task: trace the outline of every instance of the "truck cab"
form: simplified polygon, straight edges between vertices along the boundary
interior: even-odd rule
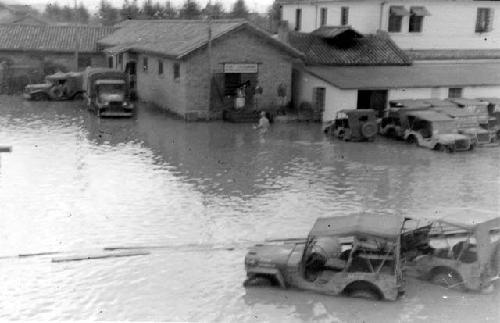
[[[355,214],[355,215],[319,218],[306,239],[272,244],[259,244],[250,249],[245,258],[245,266],[247,274],[246,287],[264,284],[314,291],[325,294],[377,299],[396,300],[404,291],[400,257],[400,236],[404,219],[398,216]]]
[[[129,117],[133,115],[134,111],[134,105],[130,102],[129,95],[129,89],[125,73],[111,69],[101,68],[89,68],[85,71],[84,82],[84,86],[86,90],[87,104],[89,109],[95,112],[98,117]]]

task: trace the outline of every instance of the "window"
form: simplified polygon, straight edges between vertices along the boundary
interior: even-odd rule
[[[341,7],[341,25],[344,26],[348,24],[348,20],[349,8],[347,7]]]
[[[158,60],[158,73],[159,75],[163,75],[164,70],[163,66],[163,62],[162,60]]]
[[[118,67],[120,67],[120,69],[123,69],[123,53],[120,53],[118,56],[117,68]]]
[[[321,8],[320,13],[320,26],[324,26],[327,25],[327,8]]]
[[[296,9],[295,18],[295,31],[299,31],[301,30],[302,18],[302,9]]]
[[[409,26],[409,32],[412,33],[418,33],[422,32],[423,28],[423,20],[425,16],[429,16],[430,14],[425,7],[411,7],[410,9]]]
[[[180,78],[180,64],[178,63],[174,63],[173,67],[174,73],[174,79],[176,80]]]
[[[113,60],[113,56],[109,56],[108,59],[108,66],[109,68],[113,68],[114,63]]]
[[[390,9],[389,13],[388,30],[390,32],[401,32],[402,26],[402,22],[403,16],[407,16],[411,14],[402,6],[391,6]]]
[[[80,54],[79,56],[78,54],[78,67],[81,68],[85,68],[92,65],[92,61],[90,56]]]
[[[325,109],[325,97],[326,89],[322,87],[315,87],[313,91],[313,96],[314,107],[315,111],[323,112]]]
[[[462,96],[462,88],[449,88],[448,94],[448,98],[461,98]]]
[[[493,10],[490,8],[478,8],[477,11],[477,18],[475,32],[479,33],[491,31],[492,30],[493,20]]]
[[[146,72],[148,71],[148,57],[144,57],[143,60],[143,71]]]

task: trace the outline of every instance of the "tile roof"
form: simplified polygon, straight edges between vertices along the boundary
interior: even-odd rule
[[[112,34],[102,39],[99,43],[105,47],[107,52],[116,52],[126,50],[131,50],[148,52],[172,57],[181,58],[195,50],[208,44],[209,34],[209,29],[207,21],[201,20],[128,20],[117,25],[118,29]],[[274,38],[268,33],[245,20],[238,19],[236,20],[213,20],[211,23],[211,30],[212,40],[215,40],[231,32],[245,28],[265,38],[271,43],[279,47],[288,52],[293,56],[300,57],[301,53],[284,43]]]
[[[324,66],[317,66],[307,67],[306,70],[313,75],[341,89],[378,89],[403,88],[459,87],[476,86],[496,86],[500,85],[500,64],[496,63],[475,63],[453,64],[436,63],[424,64],[422,63],[409,66],[357,66],[353,67],[337,66],[326,67]]]
[[[416,60],[439,60],[462,59],[500,59],[500,49],[446,49],[442,50],[428,49],[422,50],[406,50],[407,55]]]
[[[39,25],[7,24],[0,24],[0,50],[21,50],[40,51],[63,52],[73,52],[75,49],[75,33],[78,37],[79,41],[79,51],[84,52],[93,53],[98,51],[97,41],[102,38],[108,35],[116,29],[112,27],[86,26],[61,26]]]
[[[291,46],[304,53],[305,57],[305,64],[310,65],[410,65],[411,61],[404,51],[395,45],[393,41],[386,37],[374,35],[368,35],[362,36],[353,30],[346,29],[342,32],[350,32],[352,37],[349,45],[342,44],[342,42],[335,39],[325,39],[314,33],[289,32],[288,39]],[[340,33],[333,33],[337,37],[341,37]]]

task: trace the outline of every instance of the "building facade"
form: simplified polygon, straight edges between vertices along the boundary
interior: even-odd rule
[[[362,34],[374,34],[391,39],[397,47],[403,50],[411,61],[411,66],[390,67],[386,66],[350,66],[343,64],[306,64],[298,79],[301,100],[316,100],[317,88],[322,88],[327,101],[323,120],[332,120],[335,116],[337,110],[348,108],[376,108],[382,110],[381,106],[387,106],[389,101],[401,99],[433,98],[442,99],[450,97],[500,97],[500,19],[495,19],[494,12],[500,10],[500,2],[464,0],[452,1],[444,0],[370,1],[356,0],[346,1],[282,0],[282,17],[289,29],[304,33],[311,33],[323,27],[332,25],[350,27]]]
[[[319,28],[324,25],[340,26],[348,25],[364,34],[372,34],[380,31],[387,32],[400,48],[409,49],[500,49],[500,19],[495,18],[495,12],[500,12],[500,2],[496,1],[452,0],[414,0],[396,1],[374,0],[352,0],[348,1],[326,0],[282,0],[282,20],[288,21],[290,30],[310,32]]]
[[[291,86],[293,60],[300,57],[301,53],[247,22],[242,20],[217,20],[212,22],[200,21],[165,20],[161,21],[127,21],[113,34],[100,41],[106,48],[109,66],[126,71],[133,81],[139,99],[154,104],[190,120],[220,119],[224,110],[234,108],[237,91],[245,87],[245,109],[253,110],[266,109],[276,105],[277,89],[281,83],[290,90]],[[256,97],[253,91],[258,85],[263,92]]]

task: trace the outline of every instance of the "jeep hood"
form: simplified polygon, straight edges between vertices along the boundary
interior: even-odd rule
[[[247,254],[247,256],[258,260],[259,264],[263,265],[264,264],[276,266],[286,266],[288,262],[289,257],[291,253],[295,248],[296,244],[280,244],[274,245],[268,244],[270,245],[257,245],[251,248]]]
[[[124,100],[124,96],[125,95],[116,93],[110,94],[109,94],[104,93],[99,95],[99,100],[104,103],[111,102],[123,102]]]
[[[468,137],[464,135],[460,134],[440,134],[439,137],[440,140],[446,142],[453,142],[457,140],[464,140],[462,139],[468,140]]]
[[[30,84],[26,85],[26,89],[31,90],[38,90],[47,89],[51,88],[52,84],[48,83],[43,83],[39,84]]]

